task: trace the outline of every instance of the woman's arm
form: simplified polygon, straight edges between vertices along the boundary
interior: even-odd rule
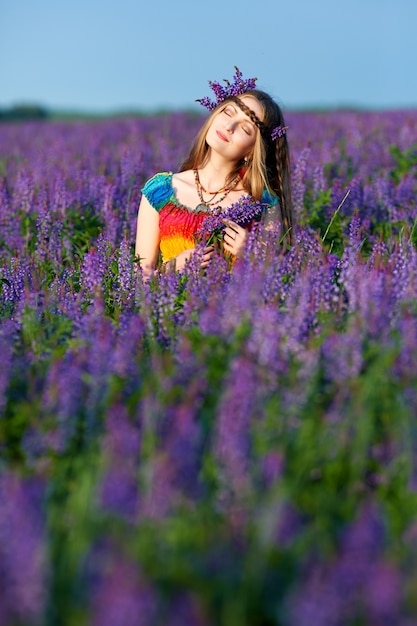
[[[139,259],[139,263],[142,269],[145,278],[149,278],[157,266],[159,254],[160,233],[159,226],[159,214],[151,205],[143,194],[140,204],[138,213],[136,237],[135,254]]]

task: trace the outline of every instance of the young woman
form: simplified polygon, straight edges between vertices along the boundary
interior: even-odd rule
[[[262,218],[268,223],[281,222],[284,242],[291,244],[292,214],[290,184],[290,162],[285,123],[281,109],[268,94],[255,88],[255,79],[244,80],[237,67],[233,83],[226,82],[226,88],[217,83],[209,83],[216,96],[214,103],[205,97],[201,103],[212,111],[199,133],[189,155],[177,173],[158,173],[144,185],[137,221],[136,253],[145,278],[149,278],[161,263],[165,270],[181,270],[196,251],[196,237],[205,219],[212,214],[244,200],[249,207],[251,201],[262,208]],[[247,227],[225,217],[223,245],[225,251],[237,258],[243,253],[248,233]],[[216,253],[211,245],[199,249],[201,268],[206,267]]]

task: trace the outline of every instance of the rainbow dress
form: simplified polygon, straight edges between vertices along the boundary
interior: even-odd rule
[[[160,249],[163,262],[167,262],[185,250],[196,247],[196,240],[195,236],[211,209],[200,207],[193,209],[178,202],[172,184],[173,172],[163,172],[155,175],[147,181],[142,190],[143,193],[151,205],[159,214],[160,242]],[[278,198],[265,191],[262,198],[262,203],[271,206],[278,202]]]

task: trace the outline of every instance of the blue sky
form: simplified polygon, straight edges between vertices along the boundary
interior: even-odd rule
[[[211,0],[199,2],[195,0],[73,0],[67,3],[56,0],[0,0],[0,108],[20,103],[37,103],[55,109],[107,113],[126,110],[141,110],[197,108],[193,100],[208,94],[207,81],[233,77],[233,65],[238,65],[246,77],[258,76],[258,86],[269,91],[284,108],[343,106],[360,106],[370,108],[417,107],[417,0],[268,0],[252,1]]]

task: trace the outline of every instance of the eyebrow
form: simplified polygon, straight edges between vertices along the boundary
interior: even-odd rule
[[[255,129],[257,128],[256,126],[249,116],[236,105],[232,102],[228,102],[225,107],[226,109],[229,105],[230,106],[234,109],[235,112],[241,112],[248,118],[243,121],[250,123]]]

